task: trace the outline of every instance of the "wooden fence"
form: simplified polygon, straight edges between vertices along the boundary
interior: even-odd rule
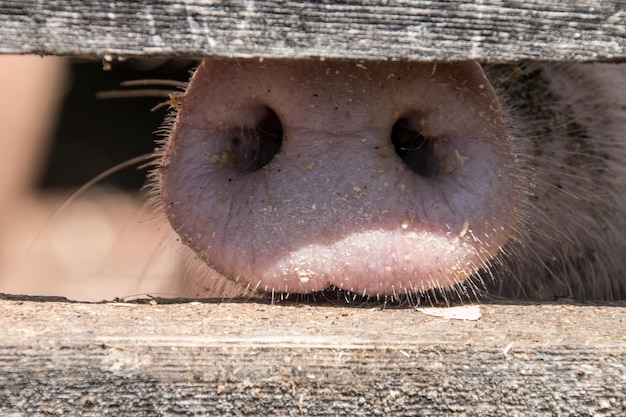
[[[626,415],[626,304],[513,303],[479,304],[468,311],[482,313],[478,320],[458,320],[431,315],[445,312],[398,308],[304,305],[272,305],[260,302],[169,301],[159,300],[131,303],[77,303],[59,299],[0,296],[0,410],[3,415],[122,415],[145,416],[168,415],[266,415],[365,416],[470,415],[483,416],[524,415]],[[477,60],[493,62],[524,60],[626,60],[626,3],[622,1],[393,1],[355,0],[333,1],[238,1],[164,0],[142,1],[0,1],[0,53],[78,56],[112,61],[140,57],[332,57],[356,59]]]

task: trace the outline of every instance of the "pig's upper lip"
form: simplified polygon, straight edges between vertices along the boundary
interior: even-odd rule
[[[356,135],[354,127],[331,129],[328,135],[321,134],[320,129],[301,127],[299,119],[289,116],[289,108],[273,95],[268,98],[282,119],[285,139],[280,151],[268,165],[251,172],[236,169],[230,161],[228,144],[237,128],[232,108],[219,119],[213,112],[204,110],[184,118],[198,106],[211,104],[197,91],[219,82],[200,72],[197,83],[191,82],[188,98],[165,148],[163,166],[160,170],[161,192],[166,212],[174,228],[201,258],[223,275],[263,291],[308,293],[333,286],[363,294],[394,294],[449,287],[473,274],[498,253],[512,234],[518,219],[519,191],[515,186],[516,170],[501,123],[494,121],[500,111],[488,116],[472,116],[467,109],[494,102],[482,96],[491,90],[483,86],[476,94],[454,87],[444,94],[469,97],[470,104],[451,105],[460,115],[441,114],[441,97],[432,99],[419,122],[426,120],[426,129],[446,138],[437,154],[438,176],[424,178],[411,171],[398,157],[388,139],[391,128],[367,129]],[[261,85],[242,86],[246,97],[250,94],[246,89],[280,95],[280,85],[263,86],[263,70],[273,82],[280,67],[254,71],[253,82]],[[354,126],[377,115],[350,102],[349,111],[340,113]],[[374,86],[340,85],[352,91],[361,88],[368,97],[382,83],[374,80]],[[384,73],[407,73],[402,65],[385,69]],[[346,63],[337,63],[337,72],[351,72]],[[256,111],[243,108],[242,118],[254,116]],[[326,64],[316,63],[322,74],[327,72]],[[334,113],[340,105],[318,111]],[[221,70],[233,75],[231,67]],[[286,74],[295,72],[292,64]],[[488,113],[482,108],[471,111]],[[248,98],[236,98],[235,104]]]
[[[414,293],[434,288],[447,287],[466,278],[468,267],[477,270],[476,251],[463,242],[457,234],[456,239],[441,234],[422,232],[408,232],[401,230],[369,230],[362,232],[356,232],[332,243],[317,243],[309,242],[277,259],[260,259],[255,264],[256,269],[244,275],[246,282],[259,283],[253,287],[263,291],[271,291],[305,293],[322,290],[331,286],[365,295],[374,294],[395,294]],[[440,271],[448,266],[435,253],[445,253],[447,257],[455,258],[458,264],[456,268],[450,268],[444,276]]]

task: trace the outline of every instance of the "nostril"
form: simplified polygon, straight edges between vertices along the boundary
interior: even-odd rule
[[[420,175],[426,177],[431,177],[437,174],[434,149],[434,140],[425,136],[421,133],[413,128],[406,118],[401,118],[392,126],[391,139],[392,143],[397,154],[411,170]]]
[[[283,128],[278,116],[273,110],[267,107],[265,116],[257,125],[251,128],[242,128],[239,133],[230,137],[231,153],[234,157],[234,164],[239,170],[244,171],[252,172],[260,169],[267,165],[279,151],[282,145],[283,133]]]

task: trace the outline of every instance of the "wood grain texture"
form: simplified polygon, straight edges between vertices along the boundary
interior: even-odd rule
[[[454,0],[434,1],[412,0],[274,1],[214,0],[153,0],[149,1],[101,0],[84,1],[8,0],[0,1],[0,53],[84,56],[113,60],[141,56],[186,57],[331,57],[361,59],[459,60],[510,61],[523,59],[560,60],[626,59],[626,2],[598,0],[526,0],[522,1],[488,0],[468,2]]]
[[[485,416],[520,415],[626,415],[626,305],[512,304],[481,304],[482,317],[477,321],[448,320],[419,313],[413,309],[356,308],[343,306],[277,305],[237,302],[199,302],[164,304],[103,303],[98,304],[34,301],[6,296],[0,303],[0,415],[125,415],[144,416],[167,415],[387,416],[446,415]]]

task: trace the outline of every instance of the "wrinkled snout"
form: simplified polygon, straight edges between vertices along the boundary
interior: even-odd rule
[[[225,277],[260,291],[308,293],[334,287],[365,295],[403,294],[448,287],[467,279],[490,262],[512,236],[519,221],[521,198],[519,174],[496,95],[477,63],[433,64],[427,63],[252,60],[203,61],[191,81],[163,151],[162,164],[157,173],[164,209],[174,229],[202,260]]]

